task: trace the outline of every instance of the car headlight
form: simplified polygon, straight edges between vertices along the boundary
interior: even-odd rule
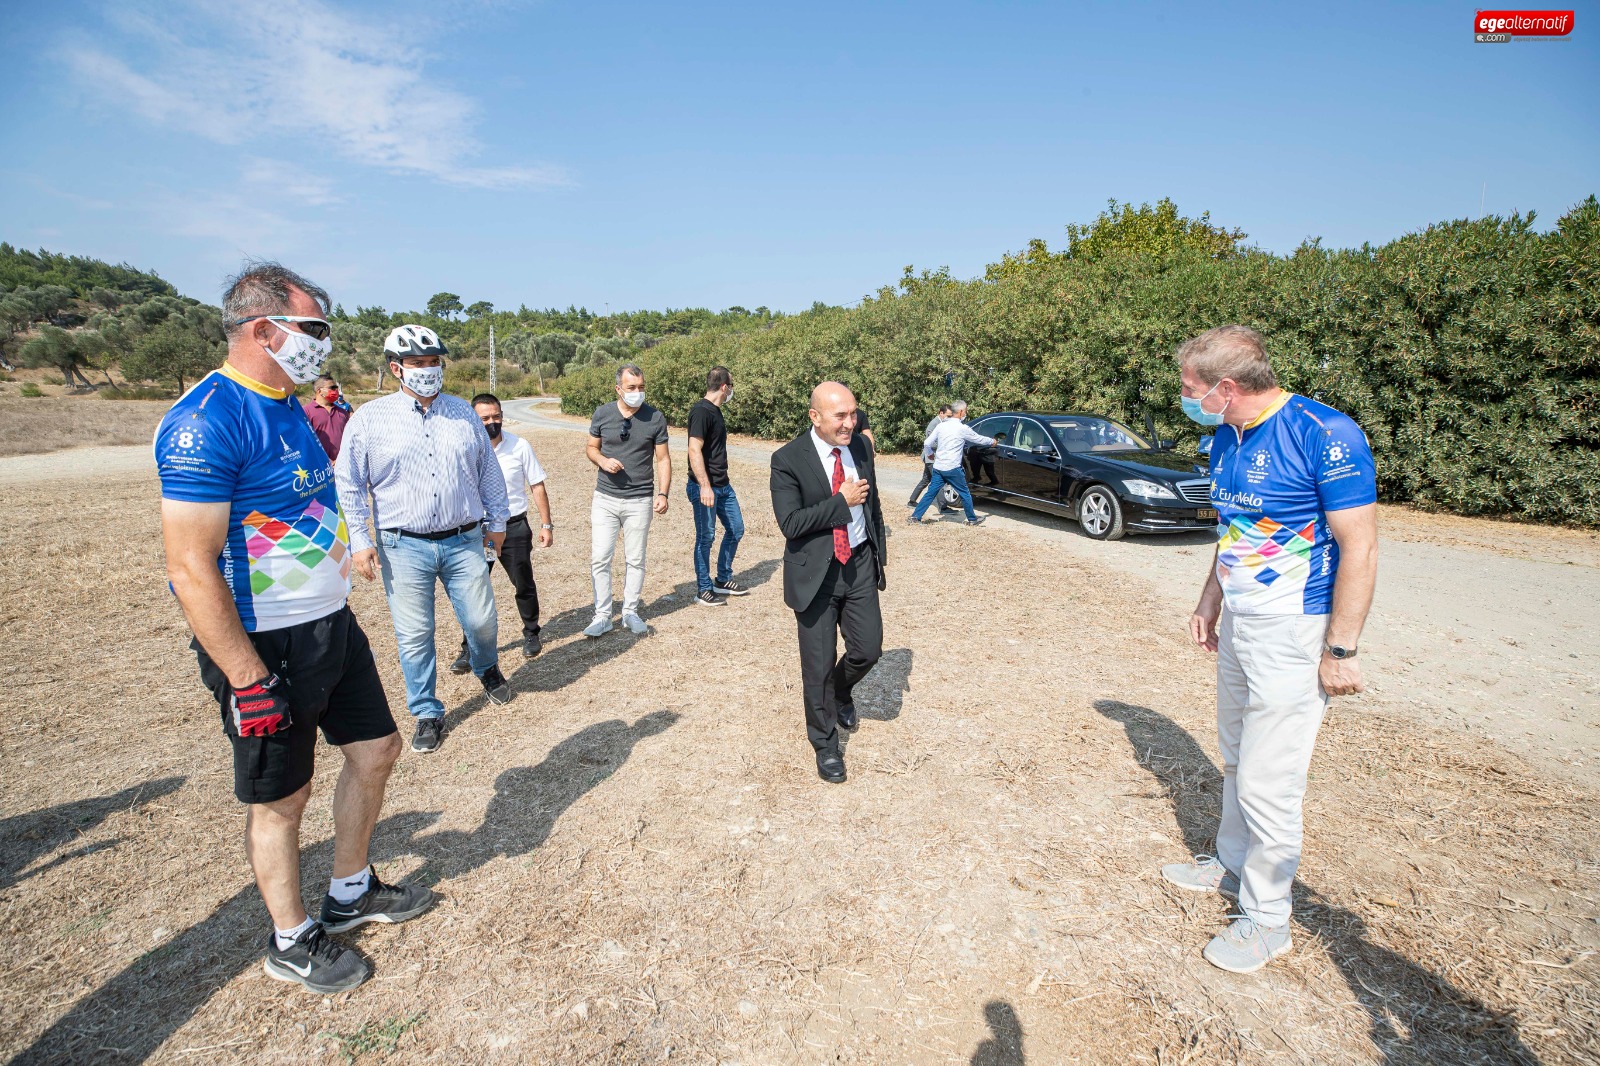
[[[1123,484],[1128,493],[1135,496],[1153,499],[1178,499],[1177,494],[1167,487],[1158,483],[1142,479],[1128,479]]]

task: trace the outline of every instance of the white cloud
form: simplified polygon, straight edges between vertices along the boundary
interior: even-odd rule
[[[242,174],[243,182],[252,189],[275,192],[307,206],[320,207],[340,203],[343,198],[336,194],[329,180],[283,160],[270,158],[256,158],[246,162]]]
[[[461,186],[494,189],[566,183],[566,176],[556,167],[475,165],[483,148],[472,132],[479,111],[472,98],[424,77],[425,54],[398,28],[361,20],[314,0],[282,0],[269,6],[201,0],[185,0],[156,8],[120,7],[107,13],[127,47],[115,49],[82,40],[65,48],[64,59],[78,80],[112,105],[127,108],[152,123],[181,128],[223,144],[291,137],[294,151],[273,154],[281,159],[329,148],[348,159],[400,174],[418,175]],[[306,194],[330,203],[331,188]]]

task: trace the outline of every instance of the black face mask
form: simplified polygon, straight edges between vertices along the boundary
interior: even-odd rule
[[[493,440],[498,440],[501,434],[502,422],[490,422],[484,424],[489,437]]]

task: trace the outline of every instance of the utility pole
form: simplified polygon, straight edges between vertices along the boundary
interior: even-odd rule
[[[496,352],[494,327],[491,322],[489,336],[489,391],[493,394],[496,390]]]

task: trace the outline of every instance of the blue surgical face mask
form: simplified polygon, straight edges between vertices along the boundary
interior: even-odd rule
[[[1220,381],[1203,396],[1199,398],[1184,397],[1180,395],[1180,404],[1185,415],[1198,424],[1208,427],[1213,427],[1222,425],[1224,414],[1229,404],[1225,403],[1223,409],[1215,413],[1206,412],[1203,408],[1203,401],[1211,395],[1221,383]]]

